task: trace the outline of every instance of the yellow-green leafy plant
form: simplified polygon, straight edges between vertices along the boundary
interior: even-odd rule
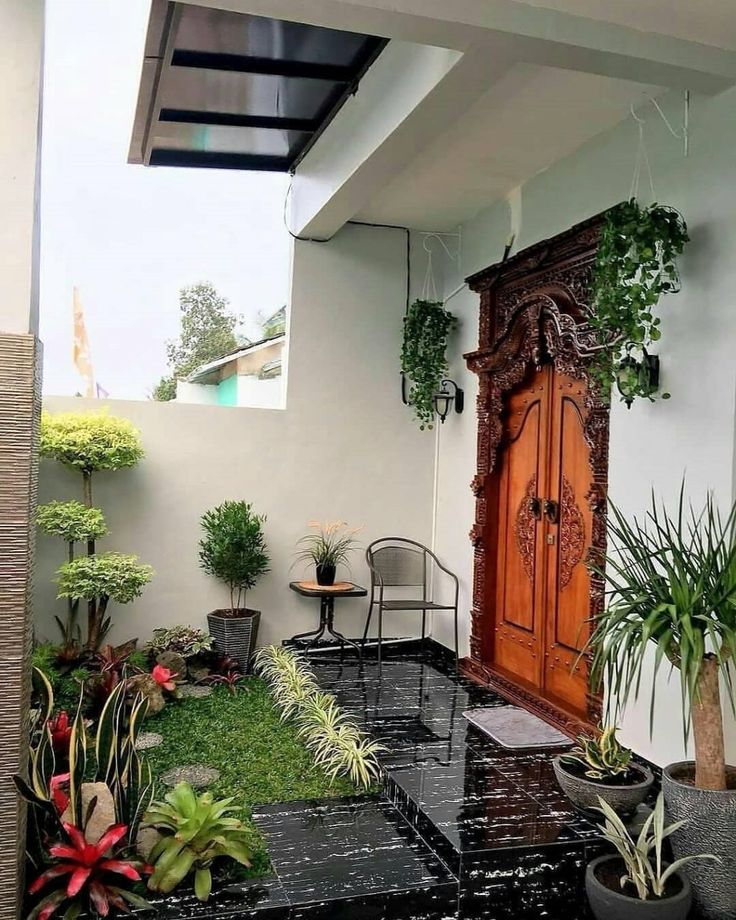
[[[98,649],[112,622],[106,613],[110,599],[123,605],[129,603],[141,595],[143,587],[152,579],[153,571],[150,566],[140,563],[137,556],[113,552],[107,552],[78,558],[61,566],[57,573],[58,579],[58,597],[87,600],[89,605],[88,628],[88,645],[90,649]]]
[[[86,506],[78,501],[51,501],[38,507],[36,520],[39,527],[44,533],[61,538],[67,545],[67,561],[72,562],[75,557],[75,544],[80,543],[93,543],[108,532],[104,517],[100,509]],[[62,635],[63,648],[67,650],[78,649],[82,642],[81,633],[77,620],[78,614],[78,599],[68,598],[67,616],[65,621],[56,615],[55,619]]]
[[[303,742],[314,754],[316,761],[332,779],[339,775],[349,777],[356,785],[367,788],[379,778],[381,772],[377,754],[384,748],[359,729],[350,717],[340,709],[336,699],[332,694],[320,691],[315,676],[304,660],[284,647],[270,646],[259,650],[255,662],[255,669],[269,684],[274,700],[282,713],[282,719],[292,719]]]
[[[617,726],[610,726],[602,731],[599,737],[592,737],[580,734],[577,739],[577,746],[561,758],[564,763],[576,763],[582,766],[586,777],[592,780],[605,782],[612,780],[627,773],[631,767],[632,751],[621,744],[616,737]]]
[[[94,472],[115,471],[134,467],[144,456],[140,434],[129,420],[110,415],[106,412],[65,412],[53,414],[46,412],[41,416],[40,453],[42,457],[58,461],[67,468],[81,474],[83,502],[53,502],[39,509],[39,526],[47,532],[61,536],[68,543],[68,560],[58,575],[66,590],[58,596],[69,598],[67,624],[60,623],[67,653],[70,647],[77,648],[81,642],[77,622],[76,599],[85,598],[88,602],[87,633],[84,649],[89,654],[98,650],[106,632],[105,622],[106,597],[118,599],[128,596],[127,602],[137,596],[152,573],[146,566],[148,576],[139,586],[137,594],[130,591],[132,582],[140,579],[142,572],[134,576],[129,556],[114,554],[113,558],[99,557],[100,561],[78,566],[74,553],[75,542],[86,542],[86,554],[89,559],[96,559],[96,541],[108,532],[101,510],[92,507],[92,479]],[[106,587],[111,587],[109,580],[116,570],[123,581],[114,589],[93,593],[87,584],[86,592],[79,590],[82,582],[93,578],[106,580]]]
[[[148,882],[149,889],[168,894],[193,872],[195,894],[200,901],[208,901],[212,888],[212,866],[216,859],[223,857],[232,859],[246,867],[250,865],[246,830],[241,820],[233,816],[239,809],[231,804],[234,799],[228,798],[216,801],[211,793],[196,794],[189,783],[181,782],[160,801],[153,802],[145,817],[144,826],[154,828],[161,836],[150,853],[149,860],[155,869]]]

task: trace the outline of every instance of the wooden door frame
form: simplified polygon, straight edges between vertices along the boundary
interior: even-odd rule
[[[603,559],[606,546],[606,504],[608,469],[609,405],[600,398],[588,372],[596,341],[587,319],[590,314],[589,295],[592,273],[604,218],[600,214],[555,237],[525,249],[512,258],[468,277],[469,288],[480,295],[479,347],[465,356],[468,368],[479,376],[477,470],[471,488],[476,498],[475,523],[469,535],[474,547],[473,601],[471,616],[470,656],[461,662],[464,675],[499,690],[501,694],[572,735],[599,724],[602,706],[601,695],[589,686],[586,719],[582,719],[493,669],[485,637],[489,624],[485,613],[493,598],[488,597],[488,572],[495,561],[485,542],[486,529],[493,523],[492,478],[498,475],[498,455],[503,433],[502,415],[506,396],[523,381],[530,367],[551,361],[558,371],[586,381],[589,386],[584,434],[590,453],[591,487],[585,497],[592,514],[591,555]],[[593,615],[603,610],[604,580],[595,574],[591,576],[590,609]]]

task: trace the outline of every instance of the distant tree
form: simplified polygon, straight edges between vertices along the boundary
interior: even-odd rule
[[[178,340],[171,340],[166,343],[167,361],[170,373],[162,378],[154,388],[152,394],[154,400],[165,401],[174,399],[176,395],[176,381],[187,377],[199,366],[234,350],[243,344],[234,334],[240,318],[229,311],[229,301],[218,294],[211,282],[200,282],[180,290],[180,332]]]

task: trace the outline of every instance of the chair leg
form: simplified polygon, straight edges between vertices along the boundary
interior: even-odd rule
[[[456,673],[459,673],[459,655],[458,632],[458,611],[456,606],[454,612],[454,633],[455,663],[455,667]]]
[[[371,600],[369,607],[368,613],[362,640],[361,644],[364,646],[367,640],[370,625],[372,616],[374,602]]]
[[[421,637],[423,643],[426,635],[426,610],[422,610],[422,622]]]
[[[383,610],[382,606],[379,603],[378,612],[378,646],[377,657],[379,669],[380,669],[382,660],[382,632]]]

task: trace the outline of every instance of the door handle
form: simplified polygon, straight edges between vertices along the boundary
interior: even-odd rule
[[[528,503],[529,511],[536,520],[541,520],[542,514],[542,504],[540,498],[535,496],[529,497]]]
[[[559,520],[559,502],[549,499],[545,499],[543,503],[543,512],[549,522],[553,524],[557,524]]]

